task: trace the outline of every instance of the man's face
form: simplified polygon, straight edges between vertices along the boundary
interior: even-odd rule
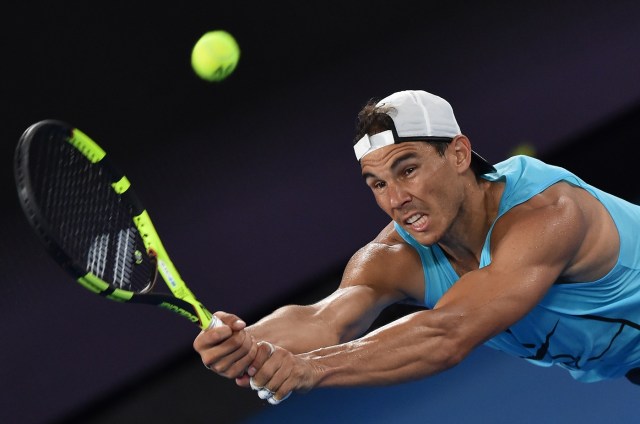
[[[459,177],[454,146],[449,145],[444,156],[440,156],[432,144],[424,142],[405,142],[380,148],[364,156],[361,161],[362,174],[366,183],[371,189],[380,208],[414,237],[419,242],[424,245],[434,244],[443,237],[460,211],[464,192],[461,186],[462,181]]]

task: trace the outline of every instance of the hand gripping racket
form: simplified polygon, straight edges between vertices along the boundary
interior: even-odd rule
[[[204,329],[218,325],[220,321],[198,301],[183,281],[168,255],[147,212],[133,190],[129,181],[108,158],[105,151],[84,133],[60,121],[46,120],[31,125],[21,136],[15,152],[14,171],[19,200],[29,222],[55,261],[88,290],[115,301],[153,305],[175,312]],[[156,292],[154,288],[158,272],[170,290],[171,294]]]

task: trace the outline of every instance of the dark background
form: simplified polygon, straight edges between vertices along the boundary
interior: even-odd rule
[[[169,252],[191,289],[209,309],[232,311],[250,323],[282,303],[312,301],[334,289],[346,260],[357,248],[372,238],[386,221],[361,180],[351,145],[356,113],[366,101],[406,89],[426,89],[451,101],[463,132],[469,136],[476,150],[493,163],[506,158],[521,144],[532,144],[541,158],[569,168],[587,180],[631,201],[640,198],[635,180],[640,108],[640,3],[632,1],[506,2],[369,1],[344,2],[182,2],[165,6],[127,2],[20,2],[4,11],[0,34],[3,55],[0,83],[2,106],[0,186],[3,192],[0,261],[3,283],[0,287],[0,380],[2,387],[0,422],[239,422],[254,417],[255,422],[306,421],[389,422],[413,422],[427,417],[447,422],[537,422],[541,421],[630,422],[640,394],[623,381],[587,385],[574,382],[564,373],[535,367],[482,348],[461,366],[432,379],[385,389],[322,390],[295,397],[275,408],[205,370],[190,345],[199,330],[187,321],[161,310],[111,303],[78,287],[48,258],[22,216],[13,185],[12,154],[19,136],[31,123],[48,118],[62,119],[90,134],[123,167],[146,205]],[[222,28],[234,34],[243,51],[237,70],[223,83],[211,84],[198,79],[190,68],[190,49],[204,31]]]

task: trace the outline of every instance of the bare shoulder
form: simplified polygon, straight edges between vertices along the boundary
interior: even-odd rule
[[[403,300],[409,302],[422,300],[424,296],[424,276],[420,258],[415,249],[403,240],[394,229],[392,221],[373,240],[362,247],[352,256],[347,264],[340,287],[346,287],[358,285],[365,285],[370,286],[380,291],[386,291],[398,301]]]
[[[574,225],[582,225],[585,217],[585,212],[595,207],[597,200],[581,189],[563,182],[555,184],[523,203],[514,207],[498,220],[495,227],[495,234],[499,234],[512,228],[517,224],[519,230],[526,230],[524,224],[541,224],[570,219],[568,223]]]
[[[565,262],[561,272],[562,278],[578,281],[590,281],[607,273],[615,263],[618,254],[619,242],[617,230],[611,217],[602,204],[593,196],[583,189],[561,181],[553,185],[546,190],[508,212],[497,222],[492,237],[492,246],[498,246],[504,240],[511,240],[518,238],[533,247],[541,248],[545,246],[549,248],[549,254],[556,257],[564,256]]]

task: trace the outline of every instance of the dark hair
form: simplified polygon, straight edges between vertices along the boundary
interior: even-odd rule
[[[393,130],[395,133],[395,126],[392,118],[387,113],[392,107],[386,106],[376,107],[377,101],[372,99],[360,110],[357,116],[356,127],[356,135],[353,141],[354,146],[365,134],[371,136],[387,130]],[[450,141],[439,141],[423,140],[433,145],[440,156],[444,156],[445,152]]]

